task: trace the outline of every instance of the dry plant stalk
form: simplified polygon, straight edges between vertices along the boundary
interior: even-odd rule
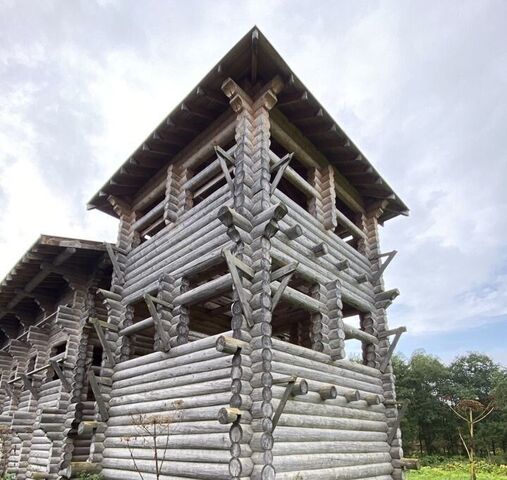
[[[161,478],[163,466],[167,459],[170,435],[170,426],[179,420],[178,415],[152,415],[140,414],[131,416],[133,424],[141,436],[150,438],[150,443],[145,438],[143,441],[145,445],[149,443],[153,453],[153,457],[155,468],[155,477],[157,480]],[[132,444],[132,437],[124,437],[124,441],[126,442],[130,457],[133,463],[135,471],[139,474],[141,480],[145,480],[142,471],[137,462],[134,452],[135,448]],[[160,437],[166,437],[161,441]]]
[[[469,464],[470,480],[477,480],[477,472],[475,460],[475,425],[483,420],[494,411],[494,404],[492,403],[486,406],[475,400],[462,400],[457,405],[457,409],[455,409],[449,405],[449,407],[453,412],[453,413],[466,422],[470,441],[468,446],[460,430],[459,435],[469,459]],[[461,410],[463,414],[459,413]]]

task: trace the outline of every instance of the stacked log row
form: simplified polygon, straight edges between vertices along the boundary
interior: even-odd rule
[[[177,224],[170,223],[163,229],[148,240],[132,250],[128,256],[128,264],[126,268],[126,281],[123,289],[124,303],[128,305],[143,298],[144,293],[156,291],[161,273],[165,272],[175,277],[188,265],[199,260],[205,253],[222,248],[229,242],[223,226],[217,216],[218,209],[231,200],[231,193],[227,185],[215,192],[199,204],[199,208],[193,209],[181,215]]]
[[[366,399],[377,395],[379,402],[383,397],[383,387],[380,371],[345,360],[340,360],[330,363],[327,355],[273,338],[273,354],[272,369],[274,380],[293,375],[308,381],[309,391],[307,395],[292,397],[286,404],[274,433],[273,462],[278,478],[291,479],[301,478],[310,479],[344,479],[389,478],[392,471],[391,459],[387,442],[387,420],[383,404],[370,405]],[[274,385],[273,390],[273,406],[277,407],[285,389],[285,385]],[[337,397],[327,396],[323,397],[322,392],[326,392],[333,386]]]
[[[287,205],[288,213],[280,223],[283,230],[299,225],[303,228],[304,234],[289,242],[281,233],[272,240],[272,254],[276,259],[287,263],[291,261],[298,261],[300,274],[313,283],[325,283],[335,280],[337,276],[342,281],[343,291],[343,301],[347,303],[361,311],[371,311],[374,307],[374,299],[370,282],[359,283],[356,278],[362,275],[370,275],[371,267],[369,259],[333,233],[322,228],[321,224],[300,206],[288,197],[276,189],[272,199],[273,203],[281,202]],[[328,253],[319,257],[313,254],[314,245],[325,243]],[[336,266],[346,259],[348,267],[340,271]]]
[[[378,209],[369,213],[365,219],[365,231],[367,235],[367,252],[372,259],[372,270],[374,274],[381,268],[381,260],[378,256],[381,252],[378,231],[378,217],[382,211]],[[383,394],[388,406],[386,410],[389,429],[395,428],[397,416],[395,384],[395,378],[393,374],[392,366],[390,363],[382,376]],[[394,467],[393,480],[401,480],[404,476],[398,460],[403,457],[403,452],[401,442],[401,434],[398,429],[390,446],[390,453]],[[372,312],[378,333],[380,334],[388,330],[387,317],[386,310],[377,302]],[[389,348],[389,338],[380,339],[378,353],[381,359],[386,355]],[[383,280],[380,276],[373,286],[375,295],[381,294],[384,290]]]
[[[217,411],[228,406],[231,395],[231,371],[233,356],[217,351],[215,344],[218,337],[209,337],[172,348],[169,353],[157,352],[117,364],[113,379],[113,383],[102,465],[104,478],[139,478],[131,453],[143,475],[155,474],[152,430],[154,421],[158,426],[159,459],[165,458],[162,468],[163,475],[173,478],[188,477],[198,479],[219,479],[228,478],[230,452],[229,425],[221,425],[217,420]],[[166,443],[168,447],[164,455]]]

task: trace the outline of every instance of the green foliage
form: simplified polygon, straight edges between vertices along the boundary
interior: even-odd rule
[[[466,480],[468,477],[468,467],[466,459],[459,457],[446,457],[438,455],[431,455],[422,458],[421,462],[422,468],[418,471],[411,471],[408,476],[408,480]],[[500,465],[493,463],[480,460],[477,464],[479,473],[478,480],[507,480],[507,465]]]
[[[102,475],[98,474],[88,474],[84,473],[79,476],[79,480],[104,480],[104,478]]]
[[[402,423],[404,449],[408,455],[441,454],[446,456],[463,454],[458,429],[464,426],[448,407],[449,402],[455,404],[461,399],[470,399],[477,400],[486,405],[495,401],[495,412],[477,426],[476,436],[476,449],[480,457],[487,457],[504,454],[507,450],[507,372],[485,355],[472,353],[459,357],[447,367],[439,359],[422,351],[416,351],[409,360],[399,357],[393,357],[393,367],[397,380],[397,395],[399,399],[409,399],[410,403],[407,414]]]

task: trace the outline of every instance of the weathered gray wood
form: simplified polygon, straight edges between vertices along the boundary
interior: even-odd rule
[[[63,388],[66,392],[70,392],[71,390],[71,386],[60,367],[58,362],[54,361],[55,360],[50,360],[49,364],[50,363],[51,367],[60,380]]]
[[[107,422],[109,418],[107,407],[103,397],[98,383],[95,375],[92,370],[89,370],[87,376],[88,381],[93,393],[103,422]]]
[[[97,322],[92,322],[93,325],[100,343],[105,354],[109,365],[112,368],[114,368],[115,362],[113,353],[106,338],[101,325]]]

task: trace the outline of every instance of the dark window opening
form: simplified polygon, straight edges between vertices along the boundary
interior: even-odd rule
[[[151,316],[146,303],[144,299],[132,305],[134,309],[134,312],[132,325],[141,324],[143,321],[146,325],[131,335],[129,335],[130,347],[130,358],[135,358],[154,352],[154,346],[155,328],[153,322],[149,320]]]
[[[231,327],[233,292],[231,287],[214,295],[211,293],[209,297],[200,302],[189,306],[189,341],[193,341],[208,336],[210,336],[229,331]],[[226,275],[229,271],[225,261],[216,266],[200,273],[193,278],[188,278],[188,290],[192,289]]]
[[[298,205],[306,211],[308,211],[309,204],[309,200],[304,192],[288,180],[287,179],[285,174],[278,184],[277,189],[292,200]],[[297,160],[296,156],[293,156],[288,166],[293,170],[304,180],[308,182],[309,178],[309,171],[307,167]],[[288,152],[273,139],[270,148],[281,160]],[[273,181],[276,175],[276,171],[273,171],[271,177],[271,181]]]
[[[102,363],[103,354],[103,350],[101,346],[99,345],[95,345],[93,346],[92,355],[92,366],[100,367]]]
[[[65,354],[65,353],[67,349],[67,341],[62,341],[52,346],[50,353],[50,357],[53,358],[60,355]],[[49,370],[51,376],[51,380],[58,380],[59,378],[57,374],[52,369]]]
[[[366,349],[370,344],[362,340],[354,338],[346,338],[345,348],[346,354],[346,358],[354,362],[359,363],[366,364],[365,354],[366,356]],[[364,331],[365,329],[363,323],[363,316],[361,312],[354,307],[344,302],[343,305],[343,319],[344,323],[358,330]]]
[[[287,300],[282,297],[273,311],[272,316],[272,333],[273,337],[284,341],[290,343],[308,348],[312,348],[312,337],[311,333],[312,325],[312,312]],[[297,275],[294,275],[288,285],[288,288],[292,288],[310,297],[313,297],[313,292],[316,285]],[[282,265],[273,265],[273,272]]]
[[[357,239],[353,236],[351,231],[348,227],[338,220],[334,233],[344,240],[345,242],[349,243],[352,247],[357,249],[358,243]],[[336,198],[335,204],[338,211],[344,215],[351,222],[355,225],[359,227],[357,224],[357,217],[356,213],[351,210],[347,205],[338,198]]]

